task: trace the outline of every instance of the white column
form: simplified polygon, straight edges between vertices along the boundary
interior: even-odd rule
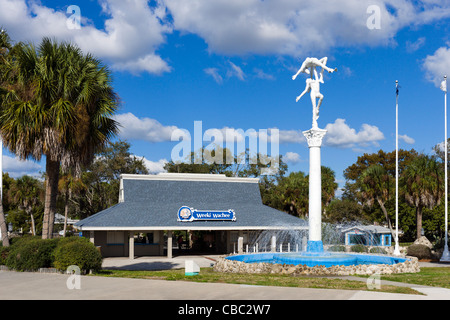
[[[444,250],[440,260],[440,262],[450,262],[450,253],[448,247],[448,161],[447,157],[448,152],[447,131],[447,76],[444,76],[445,88],[445,102],[444,100],[445,108],[444,116],[445,120],[445,167],[445,196],[444,194],[445,202],[445,237]]]
[[[134,259],[134,232],[130,231],[129,234],[129,259]]]
[[[243,231],[241,230],[239,230],[238,237],[238,245],[237,243],[238,248],[236,249],[238,249],[238,253],[241,254],[243,253],[243,246],[244,240]]]
[[[276,236],[274,233],[271,238],[271,252],[276,252]]]
[[[172,252],[172,231],[168,231],[167,246],[167,258],[171,259],[173,257]]]
[[[399,149],[398,132],[398,80],[396,80],[396,200],[395,204],[396,220],[396,233],[394,241],[395,239],[394,255],[400,255],[399,245],[398,230],[398,223],[399,225],[398,218],[399,208],[398,206],[399,188],[398,184],[399,180],[399,168],[398,164],[399,160],[398,153]]]
[[[323,251],[321,231],[322,200],[321,197],[322,190],[321,189],[321,149],[322,140],[327,131],[319,128],[313,128],[303,133],[306,138],[308,143],[310,156],[309,163],[309,243],[314,242],[320,245],[319,251]]]

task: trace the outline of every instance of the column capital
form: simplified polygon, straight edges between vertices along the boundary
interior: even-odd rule
[[[302,131],[307,140],[309,148],[310,147],[321,147],[323,137],[327,134],[327,130],[317,128],[313,128],[311,129],[306,131]]]

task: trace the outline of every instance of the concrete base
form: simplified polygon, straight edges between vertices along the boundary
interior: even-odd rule
[[[187,276],[191,276],[198,275],[200,271],[200,267],[192,260],[186,260],[185,263],[185,275]]]
[[[450,255],[448,247],[448,246],[447,244],[444,248],[444,251],[440,260],[440,262],[450,263]]]

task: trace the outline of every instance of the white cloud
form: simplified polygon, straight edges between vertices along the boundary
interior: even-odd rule
[[[190,1],[180,0],[98,0],[103,9],[104,24],[97,28],[84,14],[84,7],[80,5],[82,26],[78,31],[67,28],[66,6],[58,10],[47,7],[40,1],[14,0],[0,0],[0,22],[15,40],[39,42],[44,35],[77,43],[82,49],[108,61],[114,70],[126,70],[134,73],[145,72],[160,74],[172,70],[167,62],[157,54],[157,50],[166,42],[166,35],[176,30],[185,33],[193,33],[205,40],[210,52],[229,55],[266,54],[301,56],[314,52],[319,54],[327,52],[332,48],[347,46],[375,46],[395,43],[395,36],[399,30],[405,27],[432,23],[450,16],[450,1],[425,0],[419,1],[393,0],[322,0],[320,4],[307,0],[264,1],[256,0],[194,0]],[[371,30],[367,26],[367,9],[371,4],[380,7],[381,29]],[[243,80],[245,75],[240,67],[230,62],[229,74]],[[424,42],[419,38],[419,42],[408,44],[411,49],[419,48]]]
[[[209,75],[212,76],[216,83],[221,84],[223,83],[223,79],[219,72],[217,68],[207,68],[203,70],[205,71],[204,72]]]
[[[423,65],[424,71],[425,69],[427,79],[432,82],[438,87],[443,79],[443,75],[450,75],[450,47],[442,47],[437,49],[433,55],[428,55],[425,59]],[[450,43],[447,45],[450,46]]]
[[[228,79],[235,77],[242,81],[245,81],[246,76],[242,68],[230,61],[229,60],[225,68],[222,66],[220,72],[218,68],[207,68],[203,70],[208,75],[212,76],[216,83],[220,84],[224,83],[223,82],[224,77]],[[221,74],[221,73],[225,75],[223,76]]]
[[[65,11],[67,7],[57,10],[47,7],[39,1],[13,0],[0,0],[0,21],[15,40],[39,42],[43,36],[55,37],[60,40],[68,40],[77,43],[83,50],[88,51],[101,58],[110,60],[114,69],[135,72],[146,72],[160,74],[171,70],[170,66],[155,52],[166,42],[166,35],[174,30],[198,35],[205,40],[211,52],[230,55],[261,54],[285,54],[293,56],[304,55],[311,52],[325,52],[334,47],[367,45],[371,46],[384,45],[395,42],[395,36],[398,31],[406,26],[428,24],[450,16],[450,6],[448,1],[426,0],[419,1],[393,0],[323,0],[320,4],[307,0],[266,1],[254,0],[243,1],[237,0],[194,0],[190,1],[178,0],[99,0],[103,10],[102,14],[105,18],[103,26],[97,27],[83,15],[81,30],[70,30],[66,24],[68,16]],[[367,26],[367,20],[370,16],[366,10],[371,4],[380,7],[381,29],[371,30]],[[240,67],[230,62],[231,70],[242,81],[245,75]],[[418,43],[410,43],[412,49],[422,45],[422,39]],[[82,16],[85,9],[80,6]]]
[[[28,175],[36,177],[40,177],[39,171],[43,170],[42,166],[34,161],[28,160],[23,161],[16,158],[5,155],[3,155],[3,160],[2,164],[3,166],[2,170],[9,173],[11,177],[15,178],[20,177],[24,175]]]
[[[155,174],[164,172],[168,172],[164,169],[164,165],[168,162],[166,159],[161,159],[155,162],[147,159],[144,157],[142,157],[143,161],[150,174]],[[142,158],[141,157],[137,157],[140,158]]]
[[[420,49],[425,44],[426,40],[426,38],[424,37],[420,37],[414,42],[407,41],[406,44],[406,50],[411,53],[416,51]]]
[[[305,0],[266,1],[254,0],[243,1],[237,0],[194,0],[190,1],[178,0],[163,0],[172,15],[174,28],[183,32],[193,33],[203,38],[212,52],[229,55],[260,54],[285,54],[294,56],[303,55],[315,51],[325,52],[334,47],[361,45],[374,46],[395,43],[395,34],[405,26],[427,24],[450,16],[450,7],[448,1],[419,1],[415,2],[404,0],[356,0],[322,0],[319,4],[313,1]],[[366,10],[371,4],[380,7],[380,29],[371,30],[366,26],[369,15]]]
[[[415,143],[415,139],[414,139],[410,137],[405,134],[406,135],[400,135],[397,137],[405,142],[405,143],[409,144],[413,144]]]
[[[275,80],[275,77],[272,75],[266,73],[262,70],[257,68],[254,68],[253,70],[256,78],[266,80]]]
[[[159,46],[165,42],[165,34],[172,32],[170,24],[166,22],[166,8],[158,4],[150,7],[147,0],[101,0],[103,11],[102,15],[106,16],[103,28],[98,29],[85,18],[82,18],[81,29],[69,29],[66,23],[70,15],[66,15],[66,11],[57,11],[43,5],[38,1],[12,0],[0,0],[0,20],[2,25],[15,41],[31,41],[38,44],[44,36],[54,37],[59,40],[71,41],[79,45],[84,52],[89,52],[102,59],[106,59],[110,62],[113,69],[129,71],[135,73],[143,71],[158,74],[171,71],[169,65],[155,53]],[[83,16],[83,6],[80,6],[81,14]]]
[[[346,124],[345,119],[337,118],[334,123],[329,124],[324,128],[328,131],[324,139],[324,144],[331,146],[345,148],[353,147],[357,145],[362,146],[366,146],[370,144],[377,145],[379,144],[376,142],[384,139],[384,134],[380,131],[378,127],[371,125],[367,124],[363,124],[359,132],[352,128],[351,128]]]
[[[306,139],[303,134],[300,130],[280,130],[279,133],[279,142],[282,143],[301,143],[306,142]]]
[[[138,58],[137,60],[133,60],[122,62],[117,62],[113,64],[113,69],[120,71],[127,71],[131,73],[136,74],[145,71],[149,73],[156,74],[161,74],[165,72],[171,72],[171,67],[167,63],[158,56],[154,54],[150,54],[146,56]]]
[[[227,77],[232,77],[234,76],[238,78],[239,80],[244,81],[245,79],[245,75],[242,69],[241,68],[230,61],[229,62],[229,63],[231,67],[227,72]]]
[[[136,117],[133,113],[126,113],[124,114],[119,114],[114,117],[121,125],[119,134],[121,138],[126,139],[136,139],[143,140],[151,142],[156,142],[171,141],[171,136],[173,132],[178,129],[176,126],[165,126],[160,123],[157,120],[145,117],[141,118]]]
[[[284,155],[283,160],[285,162],[294,164],[300,162],[301,160],[300,155],[298,153],[292,152],[288,152]]]

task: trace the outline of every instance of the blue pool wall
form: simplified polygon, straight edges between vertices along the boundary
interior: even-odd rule
[[[225,259],[239,261],[247,263],[259,263],[263,262],[268,263],[274,263],[300,265],[307,265],[308,267],[312,267],[320,265],[322,266],[329,267],[336,265],[358,265],[381,264],[386,264],[391,265],[404,262],[410,259],[405,258],[380,255],[356,254],[334,254],[337,259],[333,259],[333,254],[331,256],[318,257],[304,256],[300,254],[278,253],[258,253],[254,254],[247,254],[230,256]]]

